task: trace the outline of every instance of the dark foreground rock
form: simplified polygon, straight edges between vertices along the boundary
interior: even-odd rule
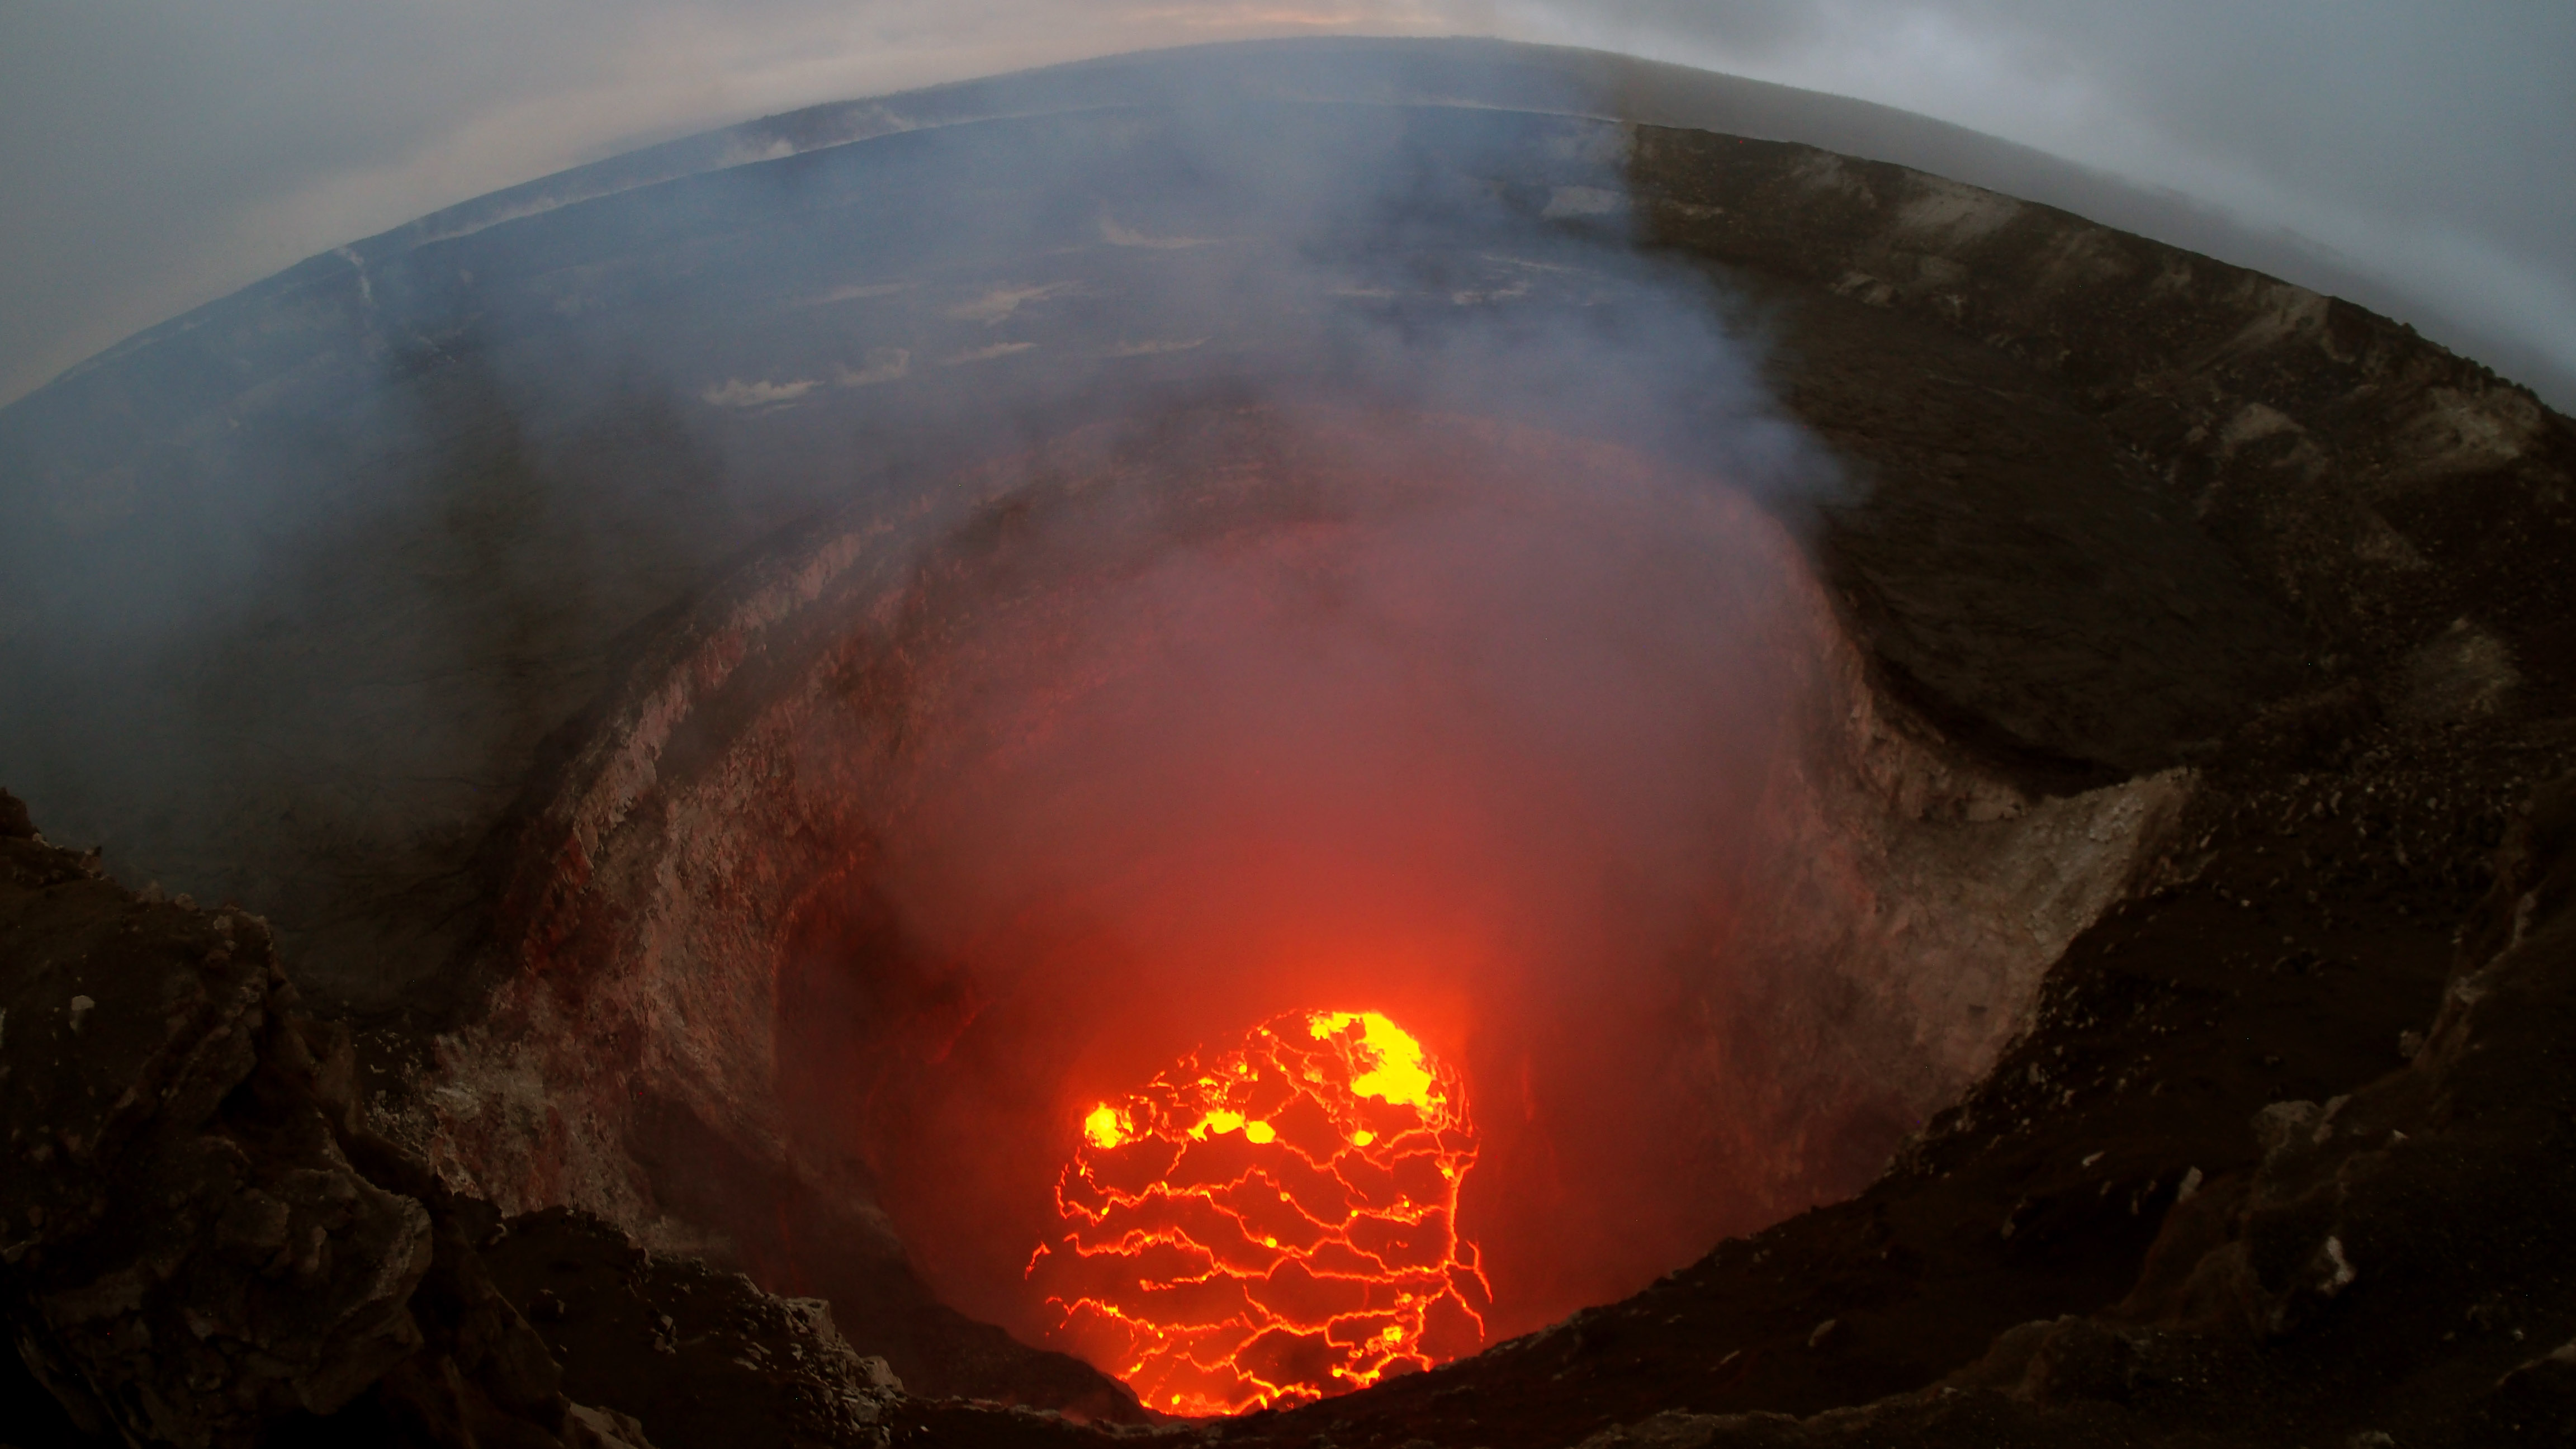
[[[19,1370],[0,1377],[0,1438],[14,1444],[110,1442],[188,1447],[289,1443],[604,1449],[875,1444],[900,1385],[843,1341],[820,1303],[776,1300],[737,1276],[656,1263],[606,1226],[545,1214],[516,1233],[487,1204],[446,1191],[419,1161],[360,1127],[347,1032],[301,1012],[261,920],[131,892],[105,878],[95,858],[45,843],[16,799],[0,791],[0,1105],[10,1167],[0,1180],[0,1294]],[[623,1408],[576,1404],[565,1390],[616,1393]],[[671,1345],[668,1327],[683,1316],[692,1328],[685,1352]]]
[[[28,829],[0,843],[0,984],[7,1012],[0,1056],[11,1170],[0,1187],[0,1230],[25,1360],[83,1428],[178,1444],[245,1443],[288,1414],[333,1414],[427,1345],[408,1304],[434,1266],[437,1232],[423,1204],[370,1182],[345,1153],[351,1063],[344,1037],[297,1014],[263,926],[243,914],[138,898],[100,876],[95,859],[50,847]]]
[[[2576,776],[2541,790],[2498,857],[2495,887],[2466,923],[2440,1010],[2405,1068],[2329,1100],[2270,1103],[2251,1123],[2262,1155],[2241,1177],[2208,1186],[2171,1210],[2134,1293],[2103,1312],[2028,1324],[2004,1334],[1982,1358],[1925,1391],[1811,1417],[1667,1412],[1586,1438],[1587,1449],[1645,1446],[1928,1444],[2566,1444],[2576,1435],[2576,1251],[2564,1228],[2576,1188],[2576,1088],[2565,1059],[2576,1033]]]
[[[878,1443],[899,1410],[901,1383],[881,1357],[858,1355],[841,1336],[822,1300],[773,1298],[739,1274],[719,1271],[695,1259],[648,1253],[607,1222],[565,1208],[517,1217],[485,1256],[500,1289],[527,1317],[564,1368],[566,1390],[584,1400],[618,1404],[665,1445],[784,1446]]]

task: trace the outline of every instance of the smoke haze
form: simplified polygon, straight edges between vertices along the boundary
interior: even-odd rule
[[[1181,154],[1115,199],[1100,228],[1127,254],[1157,254],[1139,311],[1211,320],[1264,350],[1194,363],[1202,383],[1173,396],[1125,394],[1075,437],[998,464],[986,562],[929,565],[921,637],[907,645],[901,746],[883,768],[852,765],[877,736],[820,729],[793,774],[866,782],[868,879],[824,885],[811,910],[887,914],[900,951],[825,923],[791,929],[796,1057],[819,1153],[863,1155],[905,1240],[945,1299],[1039,1340],[1053,1323],[1019,1271],[1051,1228],[1051,1183],[1090,1105],[1263,1018],[1298,1009],[1385,1010],[1466,1071],[1486,1140],[1462,1223],[1488,1250],[1500,1335],[1629,1290],[1800,1196],[1845,1190],[1768,1155],[1774,1121],[1739,1086],[1770,1064],[1712,1027],[1752,982],[1711,959],[1759,846],[1754,821],[1802,719],[1795,555],[1779,522],[1839,485],[1824,456],[1775,410],[1725,294],[1689,268],[1628,253],[1610,132],[1448,115],[1419,133],[1348,115],[1319,122],[1205,101],[1175,131]],[[1484,180],[1533,139],[1571,184],[1515,199]],[[958,310],[1048,305],[1031,283]],[[1874,1140],[1838,1169],[1865,1176],[1887,1145]],[[1032,175],[1032,210],[1053,211],[1064,194]],[[1541,214],[1571,196],[1582,217]]]
[[[1631,1291],[1723,1235],[1850,1184],[1806,1178],[1772,1151],[1780,1124],[1753,1084],[1774,1066],[1755,967],[1721,947],[1765,854],[1765,796],[1795,763],[1806,706],[1794,549],[1719,472],[1665,473],[1635,453],[1448,414],[1263,411],[1256,469],[1166,438],[1155,466],[1185,481],[1163,498],[1122,498],[1114,480],[1015,515],[1011,563],[941,611],[955,616],[913,683],[919,703],[869,847],[886,863],[874,886],[900,923],[924,1005],[895,1050],[815,1047],[809,1059],[867,1083],[826,1117],[859,1127],[897,1228],[947,1300],[1041,1340],[1055,1316],[1020,1279],[1031,1248],[1058,1235],[1049,1192],[1084,1115],[1192,1051],[1284,1011],[1383,1010],[1464,1070],[1484,1157],[1467,1182],[1460,1228],[1484,1247],[1500,1337]],[[1792,1115],[1829,1120],[1848,1103],[1811,1099]],[[1849,1168],[1865,1176],[1888,1144],[1874,1141]],[[806,970],[885,970],[845,958]]]
[[[1373,61],[1399,99],[1482,67],[1512,74],[1529,108],[1286,102],[1241,77],[1353,52],[1208,54],[1162,63],[1144,104],[1007,107],[838,144],[788,145],[560,206],[348,247],[9,414],[31,481],[0,499],[0,664],[43,709],[0,719],[0,757],[51,819],[133,868],[277,913],[302,981],[349,1011],[439,1011],[465,990],[483,881],[474,855],[560,730],[687,596],[820,518],[933,518],[1017,541],[1034,572],[970,580],[926,634],[892,765],[869,774],[842,718],[784,770],[849,837],[784,845],[876,860],[877,878],[836,905],[902,937],[904,973],[849,948],[851,933],[743,907],[761,871],[714,868],[714,934],[671,1055],[775,1031],[820,1083],[692,1101],[713,1125],[794,1114],[831,1160],[865,1160],[934,1282],[968,1311],[1042,1330],[1018,1278],[1078,1111],[1203,1044],[1298,1007],[1388,1010],[1469,1075],[1487,1142],[1465,1225],[1491,1249],[1499,1334],[1633,1288],[1719,1237],[1861,1185],[1953,1076],[1876,985],[1833,974],[1855,959],[1727,954],[1768,839],[1752,827],[1804,739],[1824,618],[1782,531],[1840,481],[1759,385],[1759,325],[1719,276],[1632,248],[1623,193],[1629,138],[1578,81],[1495,46],[1398,50]],[[361,52],[418,52],[363,127],[276,131],[265,218],[352,217],[348,177],[417,209],[437,165],[508,154],[506,180],[605,112],[624,138],[707,119],[636,79],[697,41],[633,50],[529,33],[509,75],[440,76],[440,37],[369,12],[315,30]],[[1286,419],[1269,469],[1307,492],[1233,530],[1182,527],[1237,474],[1150,428],[1171,415]],[[872,65],[943,53],[971,71],[1101,33],[1010,7],[867,53]],[[837,71],[782,4],[725,32],[782,47],[741,63],[779,98],[891,86]],[[1055,513],[1014,511],[1061,479],[1045,459],[1102,427],[1134,466]],[[705,1021],[762,1004],[762,943],[793,955],[782,1016],[728,1036]],[[820,1007],[878,994],[878,971],[918,999],[858,1023]],[[314,125],[349,95],[288,95]]]
[[[800,105],[1147,47],[1287,34],[1470,34],[1595,46],[1868,99],[1960,123],[2235,212],[2252,231],[2300,233],[2333,263],[2386,284],[2402,319],[2474,355],[2489,337],[2562,409],[2576,403],[2576,191],[2558,179],[2576,135],[2576,11],[2497,0],[2439,8],[2397,0],[2246,7],[2201,0],[2146,7],[2044,0],[1591,0],[1362,0],[1308,9],[1212,2],[1114,9],[1062,1],[693,4],[560,0],[537,6],[386,0],[356,6],[253,0],[220,9],[132,0],[95,6],[43,3],[0,11],[0,246],[0,397],[15,396],[120,337],[308,256],[467,197],[646,141]]]

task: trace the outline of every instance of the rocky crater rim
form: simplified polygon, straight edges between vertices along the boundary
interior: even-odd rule
[[[709,1137],[766,1189],[839,1203],[846,1231],[904,1257],[903,1217],[932,1222],[932,1196],[883,1172],[940,1172],[921,1144],[889,1142],[846,1093],[854,1058],[879,1075],[861,1096],[901,1099],[958,1022],[921,1004],[926,980],[972,995],[977,962],[925,965],[882,919],[942,794],[1000,770],[1120,682],[1161,668],[1154,632],[1123,616],[1137,581],[1214,558],[1259,573],[1264,550],[1309,548],[1331,569],[1422,517],[1499,497],[1573,531],[1605,528],[1597,499],[1676,489],[1655,464],[1621,449],[1476,417],[1376,417],[1328,408],[1200,411],[1142,430],[1105,425],[942,484],[902,516],[858,510],[751,564],[670,626],[613,694],[522,833],[497,986],[481,1021],[445,1036],[397,1125],[453,1182],[516,1212],[566,1204],[600,1214],[650,1243],[787,1266],[794,1252],[767,1242],[759,1201],[721,1201],[686,1180],[702,1163],[674,1142]],[[1738,1192],[1657,1245],[1672,1261],[1609,1264],[1581,1288],[1541,1283],[1496,1326],[1514,1333],[1630,1289],[1715,1241],[1860,1189],[1902,1140],[1978,1076],[2025,1022],[2041,976],[2070,940],[2153,872],[2193,783],[2170,770],[2068,796],[2034,796],[1997,776],[1883,693],[1789,526],[1720,489],[1699,496],[1694,539],[1737,574],[1722,656],[1777,724],[1742,744],[1719,791],[1743,813],[1697,823],[1713,842],[1702,913],[1678,937],[1693,1028],[1648,1048],[1689,1064],[1713,1110],[1673,1125]],[[1039,1338],[1045,1316],[977,1273],[971,1249],[947,1242],[926,1258],[968,1309]],[[1059,1031],[1068,1043],[1118,1035],[1119,1010],[1157,970],[1111,957]],[[1101,677],[1070,678],[1050,661],[1102,620],[1126,626]],[[1072,1121],[1013,1124],[1040,1167]],[[1184,1046],[1240,1024],[1221,1018],[1149,1025]],[[1431,985],[1473,994],[1473,973]]]

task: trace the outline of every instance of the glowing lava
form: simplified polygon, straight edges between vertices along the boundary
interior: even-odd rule
[[[1058,1178],[1057,1206],[1073,1230],[1033,1254],[1028,1274],[1065,1313],[1061,1334],[1080,1353],[1121,1376],[1151,1408],[1187,1415],[1224,1414],[1321,1398],[1443,1362],[1481,1347],[1490,1295],[1475,1249],[1455,1228],[1459,1189],[1478,1152],[1460,1079],[1392,1021],[1377,1012],[1295,1012],[1249,1031],[1240,1045],[1204,1063],[1195,1053],[1120,1102],[1099,1104],[1083,1118],[1073,1158]]]

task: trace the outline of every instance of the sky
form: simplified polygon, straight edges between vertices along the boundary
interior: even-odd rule
[[[1478,35],[1607,49],[1872,100],[1966,125],[2219,207],[2260,230],[2288,230],[2424,306],[2411,320],[2439,340],[2451,321],[2531,347],[2576,377],[2576,5],[2563,0],[1645,0],[507,0],[5,0],[0,23],[0,403],[121,338],[332,247],[481,193],[655,140],[800,106],[1123,51],[1228,39],[1317,34]]]

